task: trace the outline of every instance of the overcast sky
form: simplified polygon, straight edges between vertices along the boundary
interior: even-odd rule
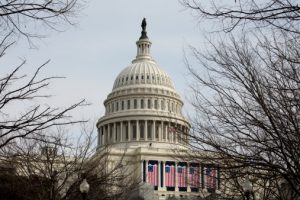
[[[76,20],[78,25],[67,28],[65,32],[49,34],[48,38],[36,41],[38,49],[30,49],[27,42],[23,40],[8,51],[6,57],[0,61],[0,65],[5,66],[6,71],[19,64],[22,59],[26,59],[27,63],[23,70],[24,73],[31,73],[33,68],[34,69],[50,58],[52,60],[44,70],[44,75],[56,75],[68,77],[66,79],[55,81],[49,88],[48,93],[55,96],[46,102],[51,105],[64,106],[85,99],[93,105],[76,112],[76,116],[94,119],[101,117],[104,113],[104,109],[103,102],[111,90],[115,79],[120,71],[130,64],[136,55],[136,42],[140,35],[141,29],[140,25],[144,16],[147,20],[147,28],[148,36],[152,42],[152,56],[157,62],[171,77],[178,92],[186,104],[188,104],[185,91],[188,89],[187,80],[187,72],[183,60],[183,50],[190,44],[197,46],[201,46],[204,40],[201,31],[201,24],[197,23],[191,13],[183,8],[177,0],[132,0],[128,1],[114,0],[105,1],[95,0],[89,0],[81,15]],[[185,106],[185,111],[187,111],[188,106]]]

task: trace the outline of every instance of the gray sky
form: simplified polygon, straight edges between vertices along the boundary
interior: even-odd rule
[[[201,46],[204,40],[201,33],[201,25],[196,22],[191,13],[183,8],[177,0],[132,0],[128,1],[114,0],[107,1],[93,0],[89,0],[86,7],[81,15],[76,19],[78,23],[75,27],[69,27],[66,31],[59,33],[51,33],[48,38],[36,41],[38,49],[30,49],[26,41],[19,41],[17,45],[9,50],[6,57],[0,60],[0,66],[6,66],[4,71],[8,71],[20,63],[21,59],[26,59],[27,63],[23,70],[24,73],[31,73],[34,69],[50,58],[52,60],[44,70],[44,75],[55,75],[68,77],[67,79],[59,80],[53,82],[46,92],[54,96],[46,102],[51,105],[64,106],[76,102],[84,98],[93,105],[82,109],[75,114],[76,117],[83,117],[94,119],[98,118],[104,114],[104,109],[103,102],[111,90],[115,79],[119,72],[124,68],[129,65],[134,58],[136,53],[136,48],[135,43],[138,39],[140,35],[141,29],[140,25],[143,17],[147,17],[147,28],[148,36],[152,42],[152,56],[163,69],[172,77],[175,87],[186,104],[188,104],[185,93],[188,88],[187,81],[187,71],[183,62],[183,50],[187,45],[192,44],[196,46]],[[185,106],[186,111],[189,106]]]

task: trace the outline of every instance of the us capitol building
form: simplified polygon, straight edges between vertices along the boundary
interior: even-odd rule
[[[130,65],[121,71],[114,81],[113,89],[104,102],[105,110],[105,115],[99,119],[97,123],[98,135],[98,144],[97,151],[100,152],[109,145],[112,163],[119,161],[121,156],[124,159],[125,165],[128,169],[134,169],[133,177],[138,177],[140,181],[145,183],[153,188],[154,199],[166,199],[170,197],[180,197],[199,196],[199,193],[207,192],[207,184],[205,184],[205,173],[202,164],[182,161],[176,157],[176,151],[184,150],[188,149],[187,137],[190,129],[190,125],[186,118],[182,115],[183,102],[175,89],[170,77],[156,62],[150,54],[151,42],[147,35],[145,18],[142,23],[142,30],[140,38],[136,43],[137,47],[137,55]],[[216,172],[212,181],[209,187],[218,187]],[[139,195],[147,199],[146,195],[141,190]]]

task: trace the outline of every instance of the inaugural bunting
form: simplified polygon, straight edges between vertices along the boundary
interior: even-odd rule
[[[148,183],[149,183],[154,186],[158,186],[158,167],[156,163],[154,164],[149,163],[148,166],[148,173],[147,175],[148,179]]]
[[[166,164],[165,169],[165,181],[166,187],[175,187],[175,166],[173,165]]]
[[[199,166],[190,166],[189,177],[190,184],[191,188],[199,188]]]
[[[182,165],[184,166],[181,166],[179,165],[177,170],[178,174],[178,187],[187,187],[187,170],[186,166]]]
[[[217,169],[210,167],[205,167],[204,170],[204,176],[205,176],[204,180],[206,188],[211,189],[216,189],[217,177]]]

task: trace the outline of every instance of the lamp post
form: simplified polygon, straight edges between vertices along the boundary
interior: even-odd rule
[[[246,198],[246,200],[250,200],[250,196],[252,195],[254,200],[253,189],[252,184],[249,179],[248,176],[245,181],[242,185],[244,191],[244,195]]]
[[[83,200],[86,200],[87,194],[89,190],[90,186],[85,178],[84,178],[79,187],[80,191],[82,195]]]

